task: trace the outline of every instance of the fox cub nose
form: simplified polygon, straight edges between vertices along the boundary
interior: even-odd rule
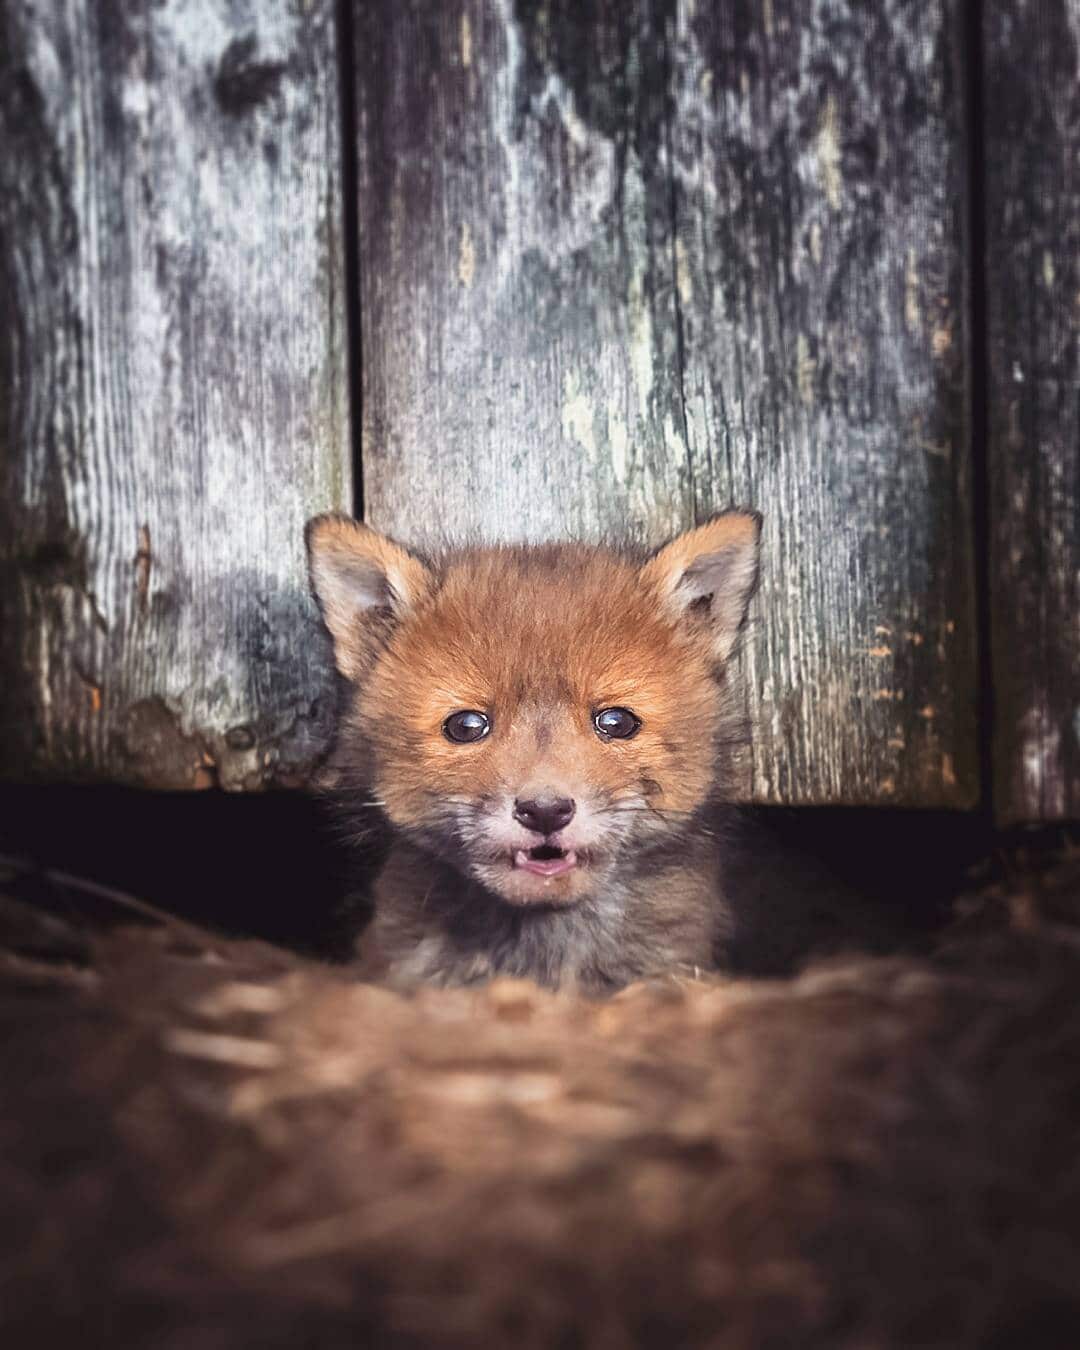
[[[524,800],[515,800],[513,814],[515,819],[528,829],[545,835],[554,833],[566,826],[575,815],[575,802],[567,798],[536,798]]]

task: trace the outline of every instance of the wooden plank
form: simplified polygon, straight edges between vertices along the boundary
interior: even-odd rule
[[[375,0],[358,8],[356,38],[363,376],[364,514],[371,523],[414,541],[476,533],[504,538],[593,537],[604,532],[660,539],[691,520],[691,485],[679,405],[668,183],[663,169],[664,47],[650,0],[550,0],[519,6],[509,0]]]
[[[351,505],[339,181],[340,139],[333,1],[184,0],[154,7],[75,0],[61,7],[0,2],[0,272],[5,303],[0,348],[0,698],[7,774],[99,778],[169,787],[252,787],[302,778],[328,731],[326,650],[305,636],[314,626],[304,578],[302,523],[315,510]]]
[[[986,0],[984,15],[986,302],[992,636],[995,715],[995,805],[1005,821],[1080,817],[1080,251],[1080,0]]]
[[[383,0],[365,6],[357,29],[366,517],[410,540],[474,532],[503,538],[611,534],[657,540],[730,503],[757,505],[766,515],[764,584],[746,660],[758,741],[747,793],[766,801],[968,804],[975,798],[970,523],[961,239],[965,190],[954,5],[820,3],[812,14],[791,2],[729,6],[457,0],[440,6]]]
[[[810,8],[792,0],[716,7],[685,0],[678,6],[673,166],[677,227],[675,245],[687,433],[697,514],[745,500],[764,511],[762,584],[747,665],[756,733],[752,794],[763,800],[963,806],[974,802],[978,790],[975,752],[971,508],[966,392],[964,233],[965,183],[958,4],[822,0]]]

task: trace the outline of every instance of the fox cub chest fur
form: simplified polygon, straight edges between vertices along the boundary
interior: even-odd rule
[[[725,793],[726,756],[738,723],[726,668],[757,576],[757,515],[732,511],[694,529],[646,559],[577,544],[474,548],[425,561],[359,523],[335,515],[313,519],[307,533],[312,583],[333,642],[345,694],[326,782],[346,815],[378,810],[391,826],[392,846],[374,890],[375,918],[362,939],[362,962],[370,972],[398,982],[469,983],[500,974],[530,977],[545,985],[607,990],[644,975],[712,966],[728,927],[717,846],[706,812]]]

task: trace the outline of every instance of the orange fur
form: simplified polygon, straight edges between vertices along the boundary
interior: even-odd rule
[[[308,533],[313,582],[334,641],[339,669],[351,683],[334,763],[337,785],[370,792],[400,835],[422,854],[400,884],[441,891],[454,886],[434,864],[448,863],[458,873],[454,905],[472,902],[474,913],[514,905],[550,911],[589,903],[601,927],[625,918],[627,885],[647,871],[689,869],[695,909],[708,908],[702,886],[715,888],[711,856],[701,856],[693,820],[713,793],[720,755],[733,730],[725,662],[745,612],[756,569],[757,518],[733,512],[681,537],[648,561],[578,544],[478,548],[426,564],[366,527],[335,517],[314,520]],[[559,877],[538,878],[511,864],[525,832],[511,821],[515,801],[553,795],[575,803],[576,819],[554,839],[577,853],[581,863]],[[453,743],[442,731],[449,714],[476,709],[491,717],[491,734],[473,744]],[[592,720],[605,707],[628,707],[642,723],[632,740],[603,740]],[[684,960],[704,964],[711,940],[699,933]],[[468,971],[487,974],[506,965],[481,963],[468,962]],[[401,909],[403,897],[382,895],[380,906]],[[406,942],[421,942],[424,925],[412,924]],[[656,956],[667,965],[674,956],[660,943]],[[429,856],[437,876],[424,879]]]

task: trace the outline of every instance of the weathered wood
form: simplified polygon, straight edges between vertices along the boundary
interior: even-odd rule
[[[9,774],[120,779],[160,786],[254,786],[301,777],[325,738],[329,711],[316,698],[327,685],[326,652],[306,635],[314,631],[304,577],[302,525],[312,511],[350,504],[339,177],[340,137],[333,0],[178,0],[165,6],[82,0],[60,7],[0,0],[0,270],[4,318],[0,333],[0,599],[4,768]]]
[[[368,521],[412,540],[474,532],[506,538],[643,534],[656,539],[681,528],[692,514],[689,464],[680,422],[668,183],[663,168],[665,76],[660,7],[645,0],[568,0],[513,5],[510,0],[377,0],[357,7],[364,505]]]
[[[1080,0],[985,0],[984,19],[986,289],[992,637],[995,716],[995,804],[1004,820],[1080,817],[1080,253]]]
[[[504,537],[612,533],[656,540],[729,503],[758,506],[766,515],[764,583],[747,657],[757,743],[749,792],[760,800],[968,804],[975,798],[970,520],[961,236],[965,205],[956,3],[721,4],[499,0],[365,4],[357,27],[365,512],[373,524],[413,540],[475,532]]]
[[[754,794],[768,799],[963,805],[975,799],[971,508],[966,405],[963,240],[965,194],[958,7],[949,0],[920,4],[893,0],[869,6],[850,0],[712,6],[687,2],[680,6],[674,64],[677,80],[673,146],[677,271],[687,433],[698,514],[738,500],[753,500],[766,514],[758,630],[747,654],[756,730]]]

